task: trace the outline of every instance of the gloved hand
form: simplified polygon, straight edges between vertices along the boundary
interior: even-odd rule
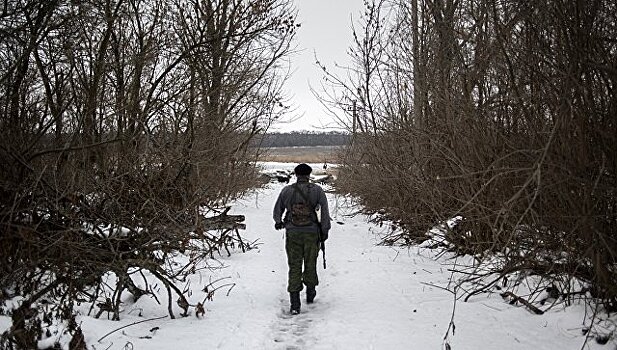
[[[282,222],[278,222],[280,223],[275,223],[275,226],[274,226],[276,230],[279,230],[285,228],[285,224]]]
[[[325,242],[328,238],[328,231],[322,231],[321,235],[320,236],[321,242]]]

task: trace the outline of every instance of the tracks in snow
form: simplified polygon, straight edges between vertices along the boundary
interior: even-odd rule
[[[294,350],[311,349],[319,340],[311,328],[314,322],[318,322],[322,315],[325,305],[320,305],[318,301],[313,304],[307,304],[303,301],[301,313],[297,315],[291,315],[289,312],[289,302],[286,298],[280,297],[280,307],[277,312],[277,316],[272,325],[272,338],[276,349],[287,350]]]

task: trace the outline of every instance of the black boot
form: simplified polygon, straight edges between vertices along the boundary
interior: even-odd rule
[[[300,312],[301,303],[300,298],[300,292],[290,292],[290,302],[291,306],[290,309],[290,313],[293,315],[299,314]]]
[[[316,294],[315,286],[307,286],[306,295],[307,303],[311,304],[312,302],[313,304]]]

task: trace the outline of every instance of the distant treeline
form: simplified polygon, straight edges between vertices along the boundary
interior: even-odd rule
[[[260,136],[255,140],[256,144],[262,147],[282,147],[305,146],[327,146],[346,145],[349,139],[349,135],[341,132],[310,132],[306,131],[304,132],[274,133],[270,133]]]

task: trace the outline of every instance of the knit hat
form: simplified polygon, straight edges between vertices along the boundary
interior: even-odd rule
[[[310,175],[311,171],[312,173],[312,168],[308,165],[304,163],[297,165],[294,170],[294,172],[296,175],[296,176],[300,175],[301,176],[305,176]]]

